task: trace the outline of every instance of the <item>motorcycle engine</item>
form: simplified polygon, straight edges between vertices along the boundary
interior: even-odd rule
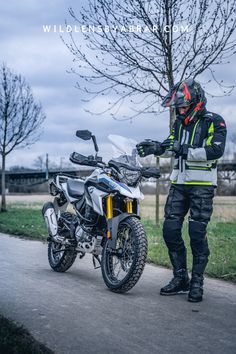
[[[91,235],[82,229],[81,226],[77,226],[75,233],[76,238],[78,242],[77,249],[79,251],[89,253],[93,252],[94,249],[96,244],[96,237]]]

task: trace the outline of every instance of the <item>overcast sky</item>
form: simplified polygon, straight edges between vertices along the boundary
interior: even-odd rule
[[[73,57],[61,40],[59,33],[50,32],[46,34],[43,30],[43,25],[64,25],[65,18],[69,20],[68,7],[72,6],[78,12],[84,1],[73,0],[69,1],[63,0],[20,0],[9,0],[1,3],[0,21],[1,45],[1,61],[5,62],[14,71],[23,75],[32,88],[36,100],[40,101],[47,116],[43,128],[43,133],[40,140],[28,149],[14,151],[8,157],[7,166],[16,165],[32,166],[34,159],[38,156],[48,153],[52,160],[59,162],[62,156],[66,162],[70,153],[75,150],[86,154],[88,145],[81,143],[75,136],[76,129],[90,129],[96,136],[101,149],[101,154],[108,156],[110,151],[106,135],[111,134],[117,134],[127,136],[139,141],[145,138],[162,140],[168,135],[168,114],[146,117],[134,119],[132,123],[115,121],[107,113],[102,116],[92,116],[84,110],[93,107],[103,109],[107,97],[99,97],[88,103],[82,101],[80,92],[74,87],[77,78],[66,71],[71,68]],[[230,132],[236,131],[236,90],[230,97],[208,98],[208,109],[222,115],[225,119]],[[231,84],[236,83],[235,56],[228,65],[224,65],[218,68],[218,75],[220,79],[225,78],[227,83]]]

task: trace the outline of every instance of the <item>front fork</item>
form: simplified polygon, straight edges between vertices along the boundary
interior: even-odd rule
[[[107,219],[111,219],[113,216],[113,203],[112,196],[110,195],[108,195],[106,199],[106,215]]]
[[[108,227],[107,232],[107,238],[111,238],[112,230],[113,209],[113,204],[112,195],[108,195],[106,199],[106,214]],[[133,212],[133,200],[128,198],[125,200],[126,204],[126,213],[128,214],[132,214]]]

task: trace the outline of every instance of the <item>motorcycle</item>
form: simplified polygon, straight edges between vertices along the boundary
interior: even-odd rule
[[[110,135],[109,138],[119,155],[106,163],[98,155],[99,150],[95,136],[89,130],[78,130],[75,136],[86,141],[92,139],[95,150],[95,155],[85,156],[74,151],[70,156],[70,161],[75,164],[92,167],[93,169],[90,175],[84,179],[61,173],[55,176],[49,183],[49,192],[54,198],[53,202],[48,202],[44,204],[42,212],[48,231],[48,260],[52,269],[57,272],[65,272],[71,267],[78,255],[81,260],[88,252],[92,255],[94,268],[101,268],[104,281],[107,287],[113,292],[122,293],[129,291],[138,281],[143,271],[147,256],[147,237],[139,216],[139,201],[144,198],[140,188],[141,178],[159,178],[160,174],[158,168],[145,168],[139,163],[134,141],[120,136]],[[68,205],[72,206],[73,213],[66,210]]]

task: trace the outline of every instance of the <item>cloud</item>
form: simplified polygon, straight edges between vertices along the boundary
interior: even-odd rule
[[[12,69],[23,75],[32,87],[36,100],[40,101],[47,116],[41,140],[28,149],[15,151],[8,157],[7,166],[20,163],[30,167],[36,157],[47,153],[58,162],[62,156],[66,159],[73,150],[86,154],[93,151],[92,147],[78,140],[75,136],[76,129],[89,129],[96,135],[101,148],[101,153],[108,157],[110,153],[110,149],[107,138],[107,134],[117,134],[129,137],[140,141],[146,138],[161,140],[165,139],[169,130],[169,117],[168,112],[154,115],[143,115],[132,121],[126,121],[122,122],[112,119],[109,113],[105,113],[100,116],[88,114],[85,110],[102,111],[114,97],[100,96],[88,102],[84,102],[85,94],[74,87],[78,77],[65,72],[73,66],[73,57],[61,40],[58,33],[44,33],[42,28],[43,24],[64,24],[64,20],[69,18],[67,7],[71,5],[78,11],[86,1],[71,0],[69,5],[67,0],[59,0],[55,2],[28,0],[17,1],[13,0],[1,4],[0,22],[1,40],[1,57]],[[236,123],[235,114],[236,110],[235,91],[231,96],[212,99],[208,97],[208,104],[209,110],[221,114],[225,119],[230,131],[236,130]],[[236,82],[235,72],[233,63],[217,66],[217,77],[224,79],[226,83],[232,84]],[[130,113],[132,107],[127,102],[121,109],[119,113],[121,117]],[[80,34],[76,34],[76,41],[80,42],[82,38]],[[204,82],[206,76],[202,76]]]

